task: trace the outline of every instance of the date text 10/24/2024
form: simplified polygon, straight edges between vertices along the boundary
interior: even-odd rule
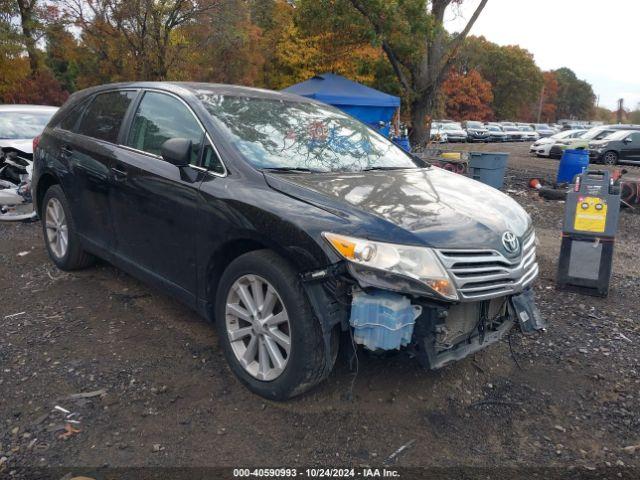
[[[304,469],[290,468],[273,468],[235,469],[233,471],[234,478],[259,478],[282,479],[299,477],[314,478],[400,478],[400,474],[397,470],[382,468],[367,468],[308,468]]]

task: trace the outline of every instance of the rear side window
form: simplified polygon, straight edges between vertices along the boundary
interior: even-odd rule
[[[95,138],[113,143],[117,143],[119,132],[127,110],[132,101],[138,92],[132,91],[116,91],[96,95],[96,96],[88,107],[80,124],[79,133]]]
[[[183,103],[173,96],[155,92],[146,92],[135,114],[126,144],[136,149],[157,155],[161,155],[161,147],[166,140],[174,138],[184,138],[192,141],[191,164],[197,164],[204,137],[204,132],[190,110]]]
[[[76,105],[70,109],[58,124],[57,127],[61,129],[70,131],[75,132],[78,125],[78,122],[86,106],[86,102],[81,102],[80,104]]]

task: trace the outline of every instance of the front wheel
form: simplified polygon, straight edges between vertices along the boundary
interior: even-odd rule
[[[232,262],[225,271],[221,279],[216,298],[215,315],[223,351],[231,369],[241,382],[253,392],[270,399],[284,400],[305,392],[328,376],[335,360],[335,351],[328,356],[333,361],[327,362],[324,339],[320,326],[313,314],[296,273],[286,260],[269,250],[259,250],[242,255]]]
[[[603,156],[603,163],[606,165],[616,165],[618,162],[618,156],[617,152],[613,151],[607,151]]]

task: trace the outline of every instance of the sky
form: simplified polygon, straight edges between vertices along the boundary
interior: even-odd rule
[[[595,93],[599,98],[599,105],[611,109],[617,109],[617,99],[624,98],[625,108],[635,109],[640,102],[640,58],[637,53],[638,40],[640,36],[640,0],[488,0],[487,4],[471,31],[472,35],[481,35],[493,42],[502,45],[518,45],[532,53],[537,64],[543,70],[567,67],[573,70],[579,78],[591,83]],[[450,32],[461,31],[480,0],[464,0],[461,6],[449,8],[446,26]]]

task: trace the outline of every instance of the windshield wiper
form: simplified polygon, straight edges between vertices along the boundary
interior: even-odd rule
[[[412,167],[387,166],[373,166],[371,167],[367,167],[362,169],[361,171],[365,172],[366,171],[383,171],[398,170],[415,169],[420,168],[416,166]]]
[[[260,169],[263,171],[290,173],[304,172],[309,173],[318,173],[322,171],[318,170],[313,170],[308,168],[302,167],[265,167]]]

